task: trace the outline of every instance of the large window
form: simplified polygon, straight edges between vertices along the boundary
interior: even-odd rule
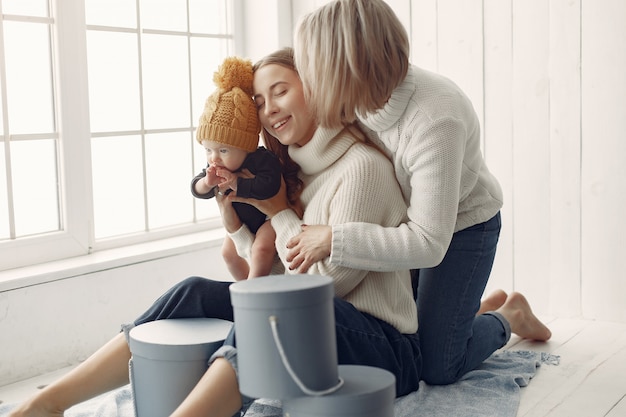
[[[0,23],[0,77],[2,145],[0,151],[0,270],[83,254],[96,250],[196,231],[218,224],[215,202],[193,200],[189,190],[189,181],[204,165],[204,151],[194,140],[195,127],[206,98],[213,90],[212,75],[223,56],[235,53],[232,0],[2,0],[2,19]]]

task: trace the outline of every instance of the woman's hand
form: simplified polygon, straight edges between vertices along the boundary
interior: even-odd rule
[[[240,229],[243,223],[237,214],[232,205],[234,197],[232,193],[228,195],[220,194],[216,194],[215,198],[218,204],[221,214],[222,220],[224,227],[228,233],[233,233]]]
[[[250,204],[265,214],[270,218],[282,211],[290,208],[286,193],[286,186],[284,181],[281,177],[281,186],[277,194],[270,198],[263,200],[259,200],[251,198],[243,198],[235,196],[232,199],[233,202],[238,202]]]
[[[313,264],[330,256],[331,251],[332,231],[332,227],[324,225],[302,225],[302,232],[289,240],[287,243],[288,252],[285,260],[290,263],[289,270],[295,270],[299,273],[306,273]]]

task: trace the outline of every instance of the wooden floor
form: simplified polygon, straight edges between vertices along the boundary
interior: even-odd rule
[[[626,417],[626,324],[583,320],[556,319],[547,321],[554,335],[548,343],[537,343],[521,340],[514,336],[505,348],[515,350],[530,350],[547,352],[561,356],[559,366],[543,365],[527,387],[522,389],[521,402],[517,417]],[[39,387],[48,383],[68,370],[64,369],[56,372],[0,388],[0,400],[4,403],[13,403],[21,401]]]
[[[605,322],[563,319],[547,320],[553,333],[552,339],[546,343],[538,343],[522,340],[514,336],[507,346],[507,349],[544,351],[561,356],[560,364],[556,366],[545,365],[539,368],[537,373],[528,386],[521,390],[521,402],[517,417],[626,417],[626,324]]]

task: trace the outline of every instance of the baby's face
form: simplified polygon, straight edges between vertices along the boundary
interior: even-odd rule
[[[202,144],[206,151],[207,161],[209,164],[218,168],[224,168],[232,172],[237,171],[243,163],[248,153],[241,149],[216,142],[203,139]]]

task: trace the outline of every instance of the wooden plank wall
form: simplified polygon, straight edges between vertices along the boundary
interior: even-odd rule
[[[499,287],[526,293],[539,313],[564,317],[579,317],[626,322],[626,222],[624,218],[626,198],[626,22],[626,1],[615,0],[387,0],[406,26],[411,38],[413,63],[448,76],[461,86],[473,101],[483,125],[483,148],[489,167],[501,181],[505,198],[501,242],[489,289]],[[302,14],[326,2],[318,0],[292,2],[293,23]]]
[[[581,168],[581,210],[582,214],[581,229],[582,310],[585,316],[606,318],[626,322],[626,226],[624,204],[626,200],[626,33],[626,3],[621,0],[608,0],[594,1],[588,0],[582,2],[581,74],[581,135],[582,139]]]

